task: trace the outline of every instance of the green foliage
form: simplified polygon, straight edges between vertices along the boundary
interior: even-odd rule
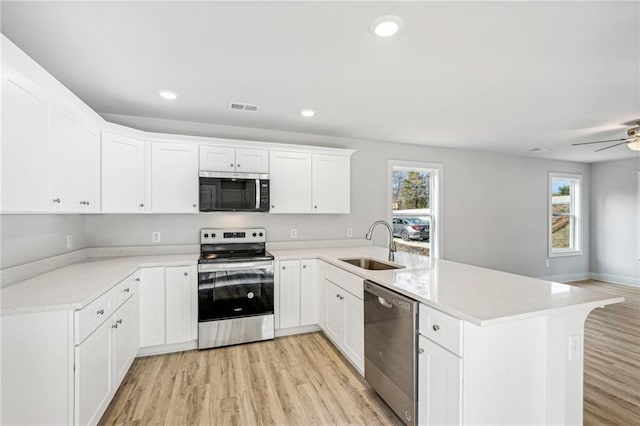
[[[554,194],[553,192],[553,195],[560,196],[566,196],[570,195],[570,185],[562,185],[564,186],[560,186]]]
[[[403,209],[420,208],[429,208],[429,193],[428,174],[420,173],[416,171],[409,171],[400,186],[399,195],[399,200]]]

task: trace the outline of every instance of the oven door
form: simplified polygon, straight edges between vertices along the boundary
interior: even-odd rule
[[[270,314],[274,314],[274,278],[272,261],[262,261],[258,262],[251,262],[204,264],[199,264],[198,297],[198,314],[199,322],[238,317]]]
[[[244,175],[230,176],[206,172],[200,172],[199,185],[199,199],[200,211],[261,211],[262,207],[262,200],[263,192],[259,175],[252,176]]]

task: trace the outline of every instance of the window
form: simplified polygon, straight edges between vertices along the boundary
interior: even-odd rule
[[[555,173],[549,173],[549,253],[550,257],[582,254],[581,243],[581,187],[582,175]]]
[[[440,185],[442,173],[442,164],[390,160],[389,165],[389,209],[394,239],[398,250],[420,254],[437,258],[441,251],[441,240],[439,231],[441,227],[439,209],[441,205],[440,198]]]

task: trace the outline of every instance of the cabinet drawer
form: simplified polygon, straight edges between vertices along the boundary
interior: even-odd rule
[[[79,344],[112,314],[110,291],[108,292],[87,306],[75,312],[75,344]]]
[[[364,296],[363,293],[363,285],[364,279],[341,269],[330,264],[324,262],[324,278],[328,280],[354,295],[363,301]]]
[[[109,292],[111,296],[111,306],[114,311],[121,305],[131,296],[135,293],[136,285],[137,281],[139,281],[139,271],[135,271],[137,272],[128,277],[117,285]]]
[[[458,355],[462,357],[462,321],[425,305],[419,304],[419,333]]]

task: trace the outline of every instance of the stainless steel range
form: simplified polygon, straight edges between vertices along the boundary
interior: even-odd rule
[[[262,228],[249,229],[201,229],[201,254],[198,266],[198,348],[202,349],[270,339],[274,338],[274,291],[273,256],[265,250],[266,230]]]

